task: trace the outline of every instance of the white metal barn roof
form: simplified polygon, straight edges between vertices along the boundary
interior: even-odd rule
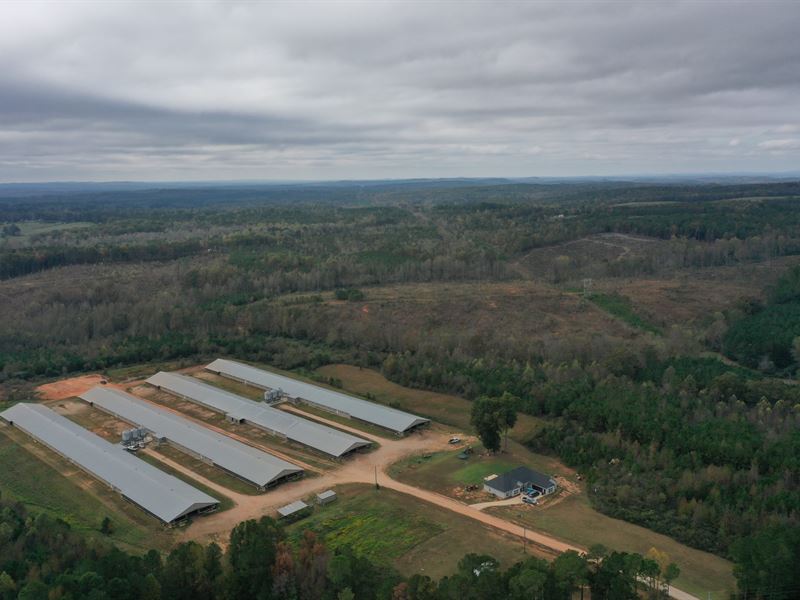
[[[285,477],[304,472],[300,467],[197,424],[181,416],[121,391],[98,386],[80,395],[82,399],[130,423],[145,428],[158,438],[165,438],[186,449],[211,461],[216,465],[245,479],[260,487],[265,487]]]
[[[151,384],[225,414],[230,418],[246,421],[278,435],[316,449],[336,457],[339,457],[357,448],[369,445],[369,441],[271,407],[263,403],[250,400],[202,382],[195,378],[173,373],[160,372],[146,380]]]
[[[234,361],[223,359],[217,359],[207,366],[207,370],[266,389],[280,389],[289,397],[301,399],[339,413],[343,413],[360,420],[375,424],[401,434],[409,429],[429,421],[427,419],[405,412],[297,380]]]
[[[201,509],[218,505],[218,500],[130,454],[119,446],[110,443],[42,405],[19,403],[0,414],[6,420],[117,490],[125,497],[167,523]]]
[[[278,509],[278,513],[283,517],[286,517],[308,508],[308,504],[300,500],[296,500],[298,501],[293,502]]]

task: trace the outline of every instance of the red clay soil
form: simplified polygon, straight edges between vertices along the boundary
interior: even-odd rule
[[[49,401],[63,400],[69,398],[77,396],[100,384],[100,381],[104,379],[102,375],[96,374],[82,376],[66,379],[38,386],[35,391],[40,395],[42,400]]]

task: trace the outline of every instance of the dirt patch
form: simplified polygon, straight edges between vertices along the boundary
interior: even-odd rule
[[[86,429],[112,443],[116,443],[120,440],[123,431],[130,429],[132,425],[98,409],[92,408],[87,404],[78,400],[69,400],[50,407],[56,412],[68,418]]]
[[[542,509],[552,508],[566,499],[570,497],[581,493],[581,488],[578,483],[556,475],[555,479],[558,487],[556,494],[540,498],[539,504]]]
[[[69,398],[77,396],[100,384],[104,377],[98,374],[92,374],[56,381],[38,386],[35,390],[42,400],[51,401],[63,400]]]

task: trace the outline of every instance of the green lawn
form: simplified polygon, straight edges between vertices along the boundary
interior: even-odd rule
[[[525,465],[549,474],[572,477],[571,471],[549,457],[533,454],[516,442],[510,442],[507,452],[494,455],[485,455],[483,447],[478,443],[474,448],[474,452],[466,461],[458,458],[461,449],[425,455],[415,455],[402,460],[392,465],[389,472],[392,477],[403,482],[459,498],[453,492],[455,488],[466,485],[481,485],[485,477],[492,474],[500,474],[521,465]]]
[[[400,493],[386,489],[376,490],[372,485],[350,484],[335,488],[339,497],[333,504],[315,508],[314,514],[286,527],[290,540],[298,540],[304,530],[309,528],[320,534],[331,549],[347,545],[376,562],[390,564],[406,575],[421,573],[437,578],[453,573],[459,560],[469,552],[484,553],[494,556],[506,567],[524,558],[521,545],[515,538],[497,533],[470,519]]]
[[[157,520],[123,498],[104,484],[88,475],[53,452],[33,442],[23,432],[4,428],[0,434],[0,491],[4,498],[10,498],[23,503],[35,511],[41,511],[68,522],[74,530],[83,532],[92,537],[103,537],[98,530],[102,520],[106,515],[112,520],[113,532],[108,538],[126,549],[135,552],[151,548],[168,549],[175,541],[175,532],[165,527]],[[36,455],[20,444],[30,444]]]

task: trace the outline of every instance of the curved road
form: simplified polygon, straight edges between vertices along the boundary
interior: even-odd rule
[[[274,514],[277,508],[297,499],[341,484],[350,483],[374,484],[377,473],[379,486],[425,501],[533,543],[547,550],[559,553],[569,550],[585,552],[585,548],[572,545],[545,534],[537,532],[484,512],[483,508],[513,504],[514,500],[468,505],[444,495],[409,485],[391,478],[386,471],[395,462],[414,453],[429,452],[449,448],[447,441],[450,436],[428,430],[414,433],[404,438],[390,439],[379,437],[315,415],[310,415],[292,406],[291,412],[368,438],[379,443],[380,447],[370,453],[358,454],[344,461],[340,467],[317,477],[309,477],[282,485],[264,495],[252,496],[234,493],[206,481],[202,482],[232,499],[236,505],[232,509],[194,521],[184,534],[187,539],[209,538],[224,546],[229,531],[238,523],[244,520]],[[671,586],[668,594],[677,600],[699,600],[699,598]],[[169,465],[194,477],[198,476],[170,460]]]

